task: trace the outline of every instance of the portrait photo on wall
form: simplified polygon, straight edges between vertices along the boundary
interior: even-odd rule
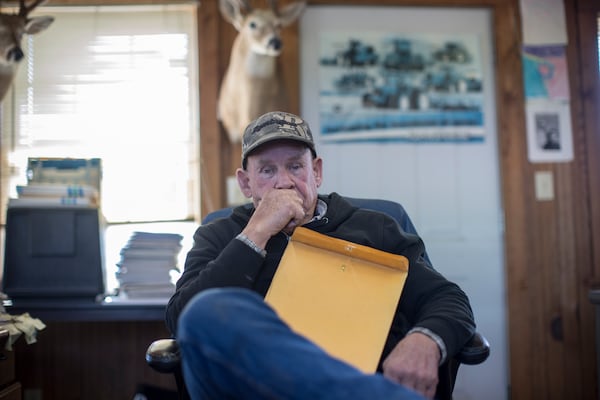
[[[559,115],[556,113],[538,113],[534,115],[535,121],[535,130],[537,134],[538,148],[545,150],[561,150],[560,136]]]
[[[563,103],[544,100],[533,100],[529,99],[526,104],[527,126],[528,156],[530,162],[567,162],[573,160],[573,150],[570,115],[568,103]]]
[[[387,32],[323,32],[320,42],[319,74],[320,130],[322,139],[327,142],[367,141],[454,142],[480,142],[484,140],[483,87],[480,44],[477,35],[405,34],[391,34]]]

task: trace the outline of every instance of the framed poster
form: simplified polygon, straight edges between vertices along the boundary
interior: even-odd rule
[[[481,53],[477,34],[431,34],[425,28],[422,32],[406,33],[390,31],[335,31],[322,33],[320,39],[319,81],[320,131],[323,141],[377,141],[388,140],[418,142],[463,142],[484,141],[483,87],[482,80]]]

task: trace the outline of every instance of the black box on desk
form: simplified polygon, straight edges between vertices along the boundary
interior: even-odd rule
[[[7,210],[3,283],[3,291],[12,298],[94,298],[105,291],[105,278],[103,260],[103,248],[101,214],[97,208],[72,207],[50,207],[46,208],[12,207]]]

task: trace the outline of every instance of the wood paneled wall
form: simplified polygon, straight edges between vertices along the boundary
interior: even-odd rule
[[[594,399],[597,392],[593,311],[588,296],[589,289],[600,287],[600,111],[595,19],[600,7],[597,0],[565,0],[569,39],[568,50],[575,160],[568,163],[530,164],[527,159],[523,86],[520,54],[521,44],[519,0],[308,0],[311,5],[330,5],[488,7],[493,10],[499,153],[505,228],[505,259],[511,393],[512,399]],[[239,149],[230,145],[216,118],[216,99],[235,32],[220,16],[216,0],[206,0],[198,7],[200,55],[200,87],[202,203],[203,214],[225,205],[225,178],[233,173],[239,162]],[[298,29],[293,27],[284,32],[285,48],[281,59],[293,103],[290,111],[299,112]],[[543,202],[536,201],[534,191],[534,175],[536,171],[552,171],[554,178],[555,200]],[[121,1],[53,0],[50,4],[81,4],[160,3],[160,1]]]
[[[23,388],[24,398],[50,400],[132,400],[136,391],[136,387],[143,384],[175,391],[176,387],[174,375],[155,372],[147,365],[144,358],[146,349],[154,339],[170,337],[163,321],[101,322],[64,322],[46,321],[46,328],[38,333],[38,343],[28,345],[22,337],[15,343],[16,369],[16,376]]]

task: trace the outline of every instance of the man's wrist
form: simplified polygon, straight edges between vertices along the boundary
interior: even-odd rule
[[[255,242],[248,238],[248,236],[243,233],[241,233],[236,236],[236,239],[242,242],[252,249],[264,258],[265,256],[266,258],[266,250],[265,250],[256,244]]]
[[[443,364],[446,360],[447,356],[447,351],[446,346],[442,338],[438,335],[427,328],[421,327],[414,327],[408,331],[406,335],[413,333],[419,333],[423,334],[427,336],[436,343],[440,352],[440,358],[439,365]]]

